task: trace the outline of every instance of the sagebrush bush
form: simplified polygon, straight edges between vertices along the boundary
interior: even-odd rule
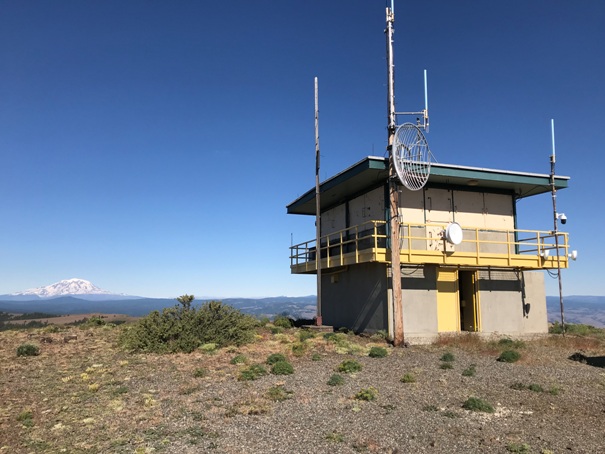
[[[490,404],[486,402],[481,399],[474,397],[470,397],[464,402],[462,406],[463,408],[472,411],[479,412],[494,413],[494,408]]]
[[[382,358],[387,356],[387,351],[384,347],[378,347],[374,346],[376,347],[371,347],[368,356],[374,358]]]
[[[314,338],[315,336],[315,334],[309,330],[308,329],[304,329],[299,331],[298,336],[300,341],[303,342],[308,339]]]
[[[416,380],[415,376],[411,373],[405,373],[400,380],[403,383],[415,383],[416,381]]]
[[[372,401],[375,400],[378,394],[378,390],[371,386],[369,388],[363,389],[358,392],[355,396],[355,399],[360,400],[368,401]]]
[[[246,356],[242,354],[238,354],[230,360],[230,364],[244,364],[248,361],[247,360]]]
[[[476,366],[475,364],[471,364],[469,367],[463,370],[462,375],[465,376],[470,377],[475,376],[476,370]]]
[[[31,344],[21,344],[17,349],[17,356],[37,356],[40,354],[40,350],[38,346]]]
[[[272,368],[271,369],[271,373],[275,375],[290,375],[294,373],[294,370],[292,365],[288,362],[284,360],[280,360],[273,364]]]
[[[266,369],[261,365],[254,365],[242,370],[239,375],[238,380],[242,381],[246,381],[255,380],[262,376],[267,375]]]
[[[450,352],[445,352],[441,357],[441,361],[446,362],[452,362],[455,360],[455,356]]]
[[[358,362],[354,360],[345,360],[339,365],[337,370],[340,372],[347,373],[353,373],[358,372],[362,370],[362,365]]]
[[[293,325],[293,320],[288,317],[281,315],[274,318],[273,324],[274,326],[283,328],[288,329],[292,327]]]
[[[502,362],[513,363],[517,361],[521,358],[521,354],[518,351],[514,350],[504,350],[497,359],[497,361]]]
[[[163,353],[184,352],[188,353],[205,344],[215,344],[219,347],[230,345],[240,345],[251,342],[254,338],[257,321],[253,317],[244,314],[232,307],[213,300],[197,308],[187,308],[180,306],[165,308],[162,312],[154,311],[123,331],[120,341],[123,347],[130,350]]]
[[[278,353],[274,353],[274,354],[269,355],[266,360],[266,364],[271,365],[272,365],[280,361],[286,361],[286,357],[282,354]]]
[[[306,343],[302,342],[297,342],[299,343],[294,343],[291,348],[292,348],[292,353],[294,356],[299,357],[303,356],[306,352],[308,347]]]
[[[336,386],[343,385],[345,381],[344,382],[344,378],[341,375],[337,374],[333,374],[329,379],[327,383],[328,385],[332,386]]]

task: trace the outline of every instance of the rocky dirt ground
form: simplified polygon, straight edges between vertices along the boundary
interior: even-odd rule
[[[471,335],[442,339],[438,344],[394,349],[379,339],[340,334],[327,341],[321,334],[301,342],[297,328],[274,334],[267,328],[260,331],[256,342],[243,347],[172,355],[131,354],[116,347],[120,327],[81,328],[0,332],[0,453],[201,453],[417,453],[508,453],[605,453],[605,369],[567,359],[578,351],[597,364],[605,357],[605,341],[593,338],[553,335],[537,340],[506,344],[483,340]],[[238,379],[251,365],[263,364],[271,353],[283,353],[295,368],[292,375],[265,375],[249,381]],[[363,368],[354,374],[340,373],[344,383],[333,386],[327,383],[344,360],[356,360]],[[471,396],[492,405],[494,412],[471,411],[462,407]],[[24,343],[37,344],[41,352],[39,356],[17,357],[17,348]],[[520,351],[521,359],[514,364],[495,360],[508,347]],[[388,357],[373,358],[366,355],[372,345],[388,348]],[[238,354],[246,363],[232,364]],[[359,399],[373,395],[375,400]]]

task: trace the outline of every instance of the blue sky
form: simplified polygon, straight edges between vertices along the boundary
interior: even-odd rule
[[[385,155],[386,123],[385,2],[364,0],[248,1],[0,1],[0,214],[0,295],[79,276],[113,292],[169,298],[186,293],[217,297],[315,294],[315,277],[289,275],[289,244],[314,238],[314,218],[286,215],[285,206],[314,185],[314,120],[313,77],[319,77],[322,180],[368,155]],[[605,283],[600,270],[605,222],[602,181],[605,137],[605,4],[602,0],[395,1],[396,100],[398,111],[423,108],[423,68],[428,70],[431,125],[428,141],[438,162],[548,174],[551,147],[550,118],[555,118],[558,174],[571,176],[570,187],[558,193],[558,208],[570,218],[565,228],[580,259],[564,272],[563,293],[605,295]],[[549,230],[553,226],[550,194],[519,202],[519,228]],[[546,277],[548,295],[558,294],[556,281]]]

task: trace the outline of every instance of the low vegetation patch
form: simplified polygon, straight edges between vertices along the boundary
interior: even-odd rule
[[[278,353],[274,353],[274,354],[269,355],[266,360],[266,364],[271,365],[272,365],[280,361],[287,361],[286,357],[282,354]]]
[[[275,317],[274,321],[273,319],[273,324],[274,326],[282,328],[287,329],[291,328],[293,325],[293,321],[289,318],[286,316],[280,316],[282,315]]]
[[[339,372],[346,373],[353,373],[358,372],[362,370],[362,365],[358,362],[355,360],[345,360],[339,365],[337,369]]]
[[[285,389],[283,386],[277,385],[268,389],[266,394],[268,399],[277,402],[281,402],[291,398],[293,392]]]
[[[236,365],[237,364],[244,364],[248,361],[247,360],[246,356],[242,354],[239,354],[235,356],[230,360],[230,364]]]
[[[506,350],[501,353],[497,359],[497,361],[501,362],[512,363],[516,362],[521,358],[521,354],[516,350]]]
[[[440,359],[444,362],[453,362],[455,361],[455,357],[453,353],[449,352],[447,352],[443,354]]]
[[[383,358],[387,356],[387,351],[384,347],[380,347],[374,346],[375,347],[371,347],[368,356],[372,358]]]
[[[464,369],[462,373],[462,376],[471,377],[475,376],[476,372],[476,364],[471,364],[468,368]]]
[[[267,375],[266,369],[261,365],[252,365],[242,370],[239,375],[238,380],[243,381],[249,381],[258,379],[262,376]]]
[[[372,401],[376,399],[378,395],[378,390],[374,387],[370,386],[370,387],[361,390],[355,395],[355,399],[358,400],[368,401]]]
[[[256,319],[218,301],[211,301],[197,308],[184,305],[164,309],[162,312],[154,311],[123,331],[120,342],[128,350],[159,353],[169,353],[182,352],[189,353],[204,344],[213,344],[217,347],[222,347],[230,345],[241,345],[251,342],[254,338],[257,323]]]
[[[38,346],[31,344],[21,344],[17,349],[17,356],[37,356],[40,354],[40,350]]]
[[[467,410],[477,412],[493,413],[494,409],[492,405],[485,401],[479,398],[474,397],[470,397],[463,403],[462,407]]]
[[[411,373],[406,373],[401,377],[400,382],[405,383],[415,383],[416,381],[416,377]]]
[[[333,374],[329,379],[327,383],[328,385],[333,386],[338,386],[342,385],[346,382],[345,381],[343,376],[339,374]]]
[[[294,369],[292,365],[288,362],[284,360],[285,361],[278,361],[274,363],[271,369],[271,373],[275,375],[290,375],[294,373]]]

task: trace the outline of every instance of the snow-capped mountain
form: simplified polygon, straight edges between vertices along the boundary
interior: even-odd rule
[[[17,296],[25,295],[32,296],[37,296],[43,298],[50,298],[59,296],[76,295],[111,295],[111,292],[101,289],[90,282],[83,279],[73,278],[65,280],[43,287],[29,289],[22,292],[18,292],[11,294]]]
[[[68,279],[43,287],[35,288],[6,295],[0,295],[0,301],[22,301],[53,300],[59,298],[74,298],[79,300],[96,301],[129,300],[142,298],[143,297],[115,293],[102,289],[96,286],[89,281],[83,279],[74,278]]]

